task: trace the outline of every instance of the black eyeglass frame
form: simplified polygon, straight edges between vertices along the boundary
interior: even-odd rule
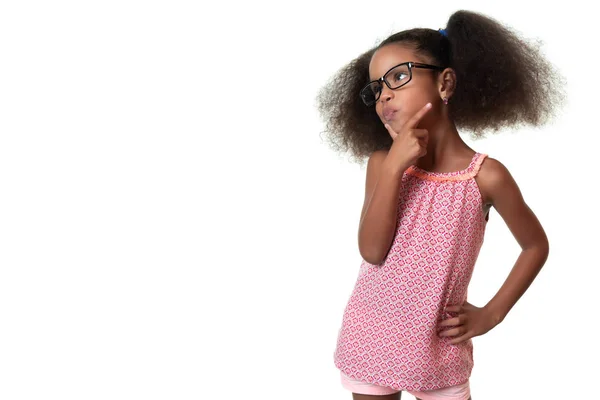
[[[412,68],[418,68],[440,70],[444,70],[445,68],[433,65],[413,62],[404,62],[390,68],[383,76],[376,80],[371,81],[360,90],[360,96],[363,101],[365,105],[370,106],[376,103],[379,99],[382,91],[379,91],[374,101],[368,102],[364,99],[363,93],[371,84],[375,83],[379,83],[383,82],[386,86],[392,90],[397,89],[409,83],[412,79]],[[407,65],[409,72],[409,78],[407,81],[396,87],[392,87],[387,81],[386,76],[393,70],[402,65]]]

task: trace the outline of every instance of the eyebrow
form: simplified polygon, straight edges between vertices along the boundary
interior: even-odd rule
[[[388,68],[384,74],[384,75],[392,69],[397,66],[401,64],[407,63],[411,61],[403,61],[405,62],[400,62],[393,65],[392,67]],[[369,78],[368,82],[371,82],[376,80],[380,78],[381,76],[375,79],[371,78],[370,74],[369,73]]]

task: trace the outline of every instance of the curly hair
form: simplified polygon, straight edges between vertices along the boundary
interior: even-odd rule
[[[359,96],[359,90],[369,82],[369,65],[374,52],[389,43],[401,43],[432,62],[444,68],[452,68],[456,74],[456,87],[451,101],[448,105],[449,115],[458,129],[470,131],[474,139],[484,137],[487,132],[495,133],[504,128],[526,125],[537,127],[545,124],[550,120],[565,98],[563,91],[564,79],[539,50],[539,44],[528,43],[511,30],[493,19],[471,11],[460,10],[451,15],[447,23],[445,35],[434,29],[417,28],[395,33],[371,49],[365,52],[340,69],[320,90],[317,97],[317,108],[325,124],[325,132],[329,142],[335,150],[350,153],[353,160],[362,163],[373,151],[391,148],[392,139],[372,107],[366,107]]]

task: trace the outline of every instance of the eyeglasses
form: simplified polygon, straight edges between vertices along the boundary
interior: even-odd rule
[[[380,96],[382,91],[382,81],[393,91],[407,84],[412,78],[412,68],[418,68],[439,70],[443,70],[444,68],[437,66],[426,64],[411,62],[405,62],[393,67],[384,74],[384,76],[376,80],[370,82],[360,91],[360,95],[364,103],[368,106],[370,106],[376,103]]]

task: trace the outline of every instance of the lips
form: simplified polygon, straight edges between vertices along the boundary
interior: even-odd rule
[[[382,114],[386,120],[388,120],[392,119],[397,110],[391,109],[384,109]]]

